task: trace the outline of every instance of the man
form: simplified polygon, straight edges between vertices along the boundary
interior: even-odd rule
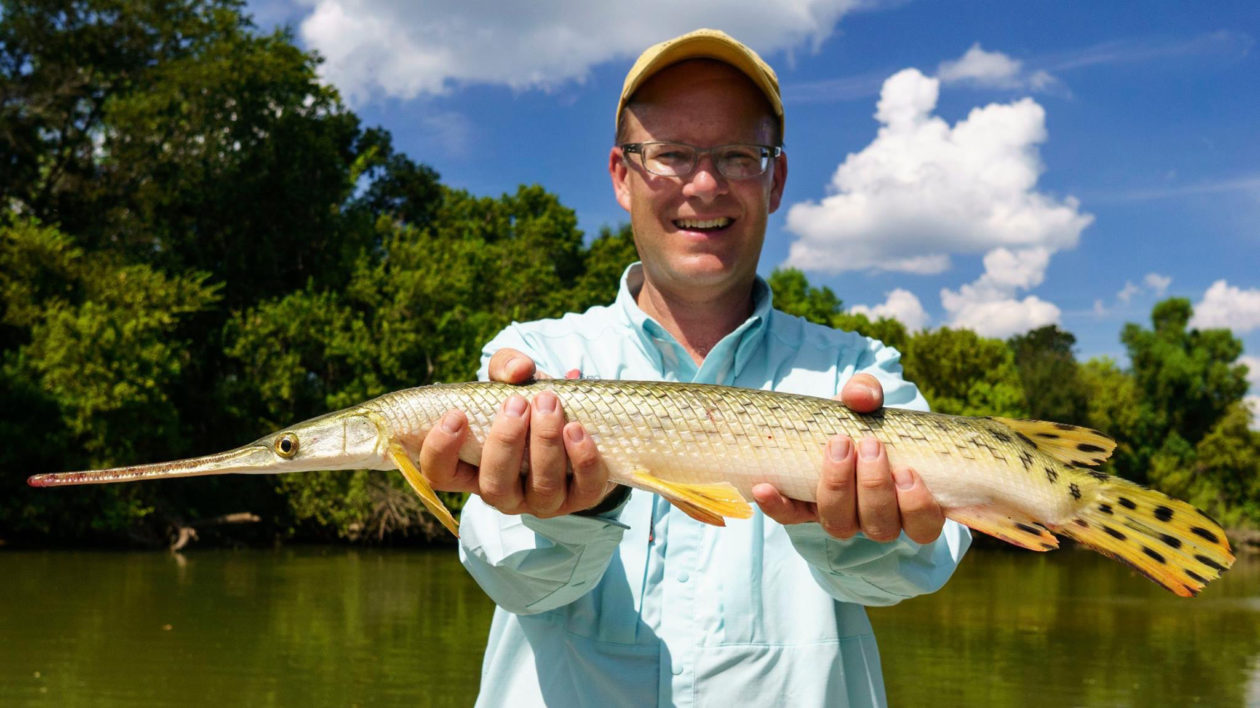
[[[965,529],[947,521],[913,469],[890,469],[885,451],[875,439],[828,441],[816,504],[788,499],[767,483],[753,490],[761,512],[720,529],[700,524],[654,494],[609,484],[595,445],[578,422],[567,422],[554,394],[540,392],[530,401],[514,395],[496,416],[478,468],[457,461],[468,430],[463,413],[451,411],[424,442],[420,465],[437,489],[474,491],[463,513],[461,559],[498,606],[484,660],[481,705],[877,705],[885,702],[878,652],[862,605],[885,605],[941,587],[970,543]],[[783,115],[776,75],[755,53],[719,31],[701,30],[649,48],[629,72],[617,112],[617,138],[608,162],[616,199],[629,212],[641,261],[627,269],[616,303],[553,320],[511,325],[486,346],[482,376],[510,382],[574,370],[596,378],[695,381],[822,395],[836,395],[855,409],[869,411],[888,404],[925,409],[921,394],[901,378],[897,352],[855,334],[821,328],[771,309],[769,287],[755,275],[769,214],[778,209],[788,169],[782,145]]]

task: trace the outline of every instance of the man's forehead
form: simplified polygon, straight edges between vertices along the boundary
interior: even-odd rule
[[[684,113],[694,116],[712,108],[714,119],[732,123],[743,115],[753,114],[746,125],[747,134],[729,136],[730,141],[773,142],[775,122],[773,108],[759,89],[745,74],[722,62],[708,59],[692,59],[670,66],[656,74],[636,92],[626,107],[627,128],[638,124],[652,132],[664,122],[669,129],[676,128],[671,119]],[[654,137],[673,140],[682,138],[677,135],[655,135]],[[746,106],[756,107],[746,113]]]

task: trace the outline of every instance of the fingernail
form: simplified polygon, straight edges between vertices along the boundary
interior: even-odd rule
[[[571,380],[580,379],[582,375],[579,369],[574,368],[569,370],[565,374],[565,378]]]
[[[911,489],[914,485],[914,477],[908,469],[898,467],[893,469],[892,473],[897,487],[904,490]]]
[[[859,447],[861,458],[868,460],[872,460],[878,457],[879,453],[879,444],[877,440],[872,437],[866,437],[861,442]]]
[[[571,443],[577,443],[582,442],[585,438],[585,433],[583,428],[579,425],[572,425],[565,429],[565,434]]]
[[[523,374],[528,368],[528,360],[524,357],[517,356],[512,358],[508,363],[506,367],[514,376]]]
[[[833,440],[829,443],[828,448],[829,455],[832,461],[839,462],[844,460],[849,456],[851,449],[851,442],[848,437],[844,437],[838,440]]]
[[[442,429],[446,432],[451,434],[458,433],[462,426],[462,418],[454,412],[449,412],[442,418]]]
[[[527,407],[526,401],[520,396],[513,395],[504,403],[504,412],[509,415],[517,417],[523,416]]]
[[[549,414],[555,412],[557,407],[557,399],[555,395],[549,392],[542,392],[534,398],[535,408],[540,412]]]

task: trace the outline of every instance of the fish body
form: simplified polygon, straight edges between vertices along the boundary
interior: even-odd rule
[[[814,501],[828,439],[839,432],[856,439],[870,435],[882,441],[891,464],[915,469],[949,518],[1019,546],[1042,552],[1058,547],[1057,533],[1128,563],[1179,596],[1192,596],[1231,565],[1234,559],[1221,528],[1191,505],[1093,469],[1108,457],[1115,443],[1099,432],[1065,424],[995,418],[973,418],[888,408],[862,415],[831,399],[703,384],[588,380],[546,380],[523,386],[482,382],[432,385],[393,392],[352,407],[295,425],[232,451],[186,461],[31,477],[32,486],[132,481],[140,479],[230,473],[273,473],[333,469],[400,469],[431,510],[454,532],[455,523],[414,465],[425,436],[452,408],[466,412],[470,433],[459,457],[476,465],[494,417],[512,393],[530,397],[543,389],[556,393],[569,420],[580,421],[597,446],[613,481],[660,494],[701,522],[724,525],[724,518],[751,517],[752,487],[766,481],[795,500]]]

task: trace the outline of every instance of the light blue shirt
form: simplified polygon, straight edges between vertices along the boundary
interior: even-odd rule
[[[971,542],[966,528],[949,521],[937,542],[921,546],[904,537],[889,543],[828,537],[816,523],[784,527],[757,511],[750,520],[728,520],[725,529],[699,523],[654,494],[635,489],[622,507],[602,517],[567,516],[551,519],[502,515],[473,495],[462,512],[460,556],[468,571],[497,604],[483,666],[479,706],[740,706],[744,705],[865,706],[886,704],[877,645],[863,605],[889,605],[942,587]],[[557,376],[575,367],[588,377],[713,383],[832,397],[855,372],[872,373],[882,382],[887,406],[927,409],[918,389],[901,378],[898,352],[861,335],[821,327],[772,309],[768,285],[757,280],[754,315],[716,345],[699,367],[669,333],[639,309],[634,298],[643,281],[640,265],[627,269],[616,303],[557,319],[510,325],[483,349],[482,378],[492,352],[507,346],[529,354],[542,370]]]

